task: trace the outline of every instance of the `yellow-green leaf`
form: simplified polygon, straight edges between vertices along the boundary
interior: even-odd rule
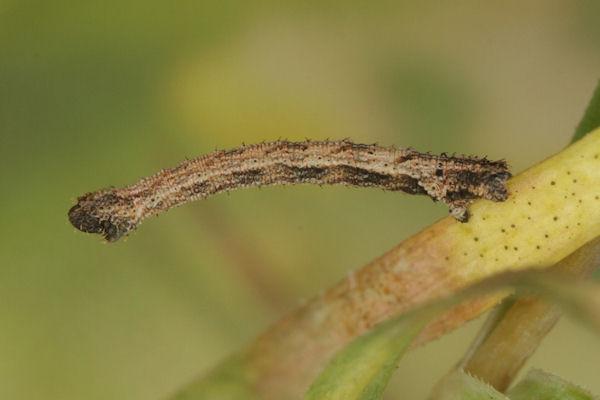
[[[353,399],[368,400],[380,398],[397,363],[416,335],[431,318],[431,313],[421,313],[410,315],[382,324],[367,334],[357,339],[339,353],[331,362],[313,384],[302,400],[349,400]]]
[[[524,292],[534,292],[564,307],[584,322],[589,324],[600,332],[600,285],[594,283],[577,281],[549,272],[522,271],[515,273],[509,273],[490,278],[472,286],[459,293],[384,323],[355,340],[339,352],[326,367],[313,384],[302,400],[379,400],[397,363],[417,333],[436,313],[454,306],[469,297],[482,293],[514,288]],[[452,375],[441,382],[434,392],[439,399],[464,399],[494,398],[490,395],[497,392],[490,386],[478,384],[476,379],[466,376]],[[450,397],[443,397],[447,389],[457,382],[461,384],[454,387]],[[459,397],[461,392],[466,397]]]
[[[558,377],[539,370],[531,370],[524,380],[523,380],[507,393],[511,400],[599,400],[600,397],[593,395],[586,390],[568,382]]]
[[[438,384],[432,393],[431,400],[510,400],[505,396],[489,385],[468,374],[461,370],[455,370],[443,378]]]

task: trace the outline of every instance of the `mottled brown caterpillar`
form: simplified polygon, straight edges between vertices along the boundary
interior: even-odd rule
[[[217,151],[183,163],[174,168],[162,171],[131,186],[123,188],[107,188],[78,197],[78,203],[70,209],[68,214],[70,222],[81,231],[101,234],[107,241],[112,242],[130,233],[147,217],[189,201],[204,198],[224,191],[253,186],[300,184],[340,185],[381,188],[385,190],[427,195],[435,201],[442,200],[447,204],[453,217],[462,222],[467,222],[469,218],[467,207],[476,197],[496,201],[504,201],[508,196],[506,182],[510,175],[505,161],[492,161],[473,157],[424,154],[411,149],[359,144],[345,140],[341,141],[296,142],[280,141],[244,146],[228,151]]]

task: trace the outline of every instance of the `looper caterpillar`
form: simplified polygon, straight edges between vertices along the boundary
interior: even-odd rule
[[[108,241],[112,242],[130,233],[147,217],[181,204],[225,191],[254,186],[302,184],[339,185],[380,188],[386,190],[427,195],[435,201],[441,200],[448,206],[453,217],[462,222],[467,222],[469,218],[467,207],[476,197],[496,201],[504,201],[508,196],[506,181],[511,175],[504,160],[494,161],[474,157],[439,155],[418,152],[411,149],[359,144],[346,140],[338,141],[294,142],[280,141],[244,146],[228,151],[217,151],[183,163],[171,169],[164,170],[133,185],[122,188],[108,188],[85,194],[77,199],[78,203],[70,209],[68,214],[70,222],[81,231],[100,234]]]

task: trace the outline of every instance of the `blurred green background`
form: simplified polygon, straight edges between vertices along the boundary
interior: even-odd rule
[[[424,151],[474,154],[507,159],[516,173],[566,146],[600,76],[600,6],[598,1],[377,1],[29,1],[1,0],[0,5],[0,165],[2,221],[0,231],[0,399],[160,399],[244,345],[289,310],[447,213],[445,207],[425,199],[373,190],[301,187],[241,191],[181,207],[145,222],[131,238],[110,245],[73,229],[65,216],[77,195],[111,185],[121,186],[215,149],[280,138],[294,140],[350,137],[355,141],[412,147]],[[535,365],[600,392],[598,376],[599,338],[564,318],[527,365]],[[408,355],[401,363],[385,399],[425,398],[431,385],[460,358],[482,319]]]

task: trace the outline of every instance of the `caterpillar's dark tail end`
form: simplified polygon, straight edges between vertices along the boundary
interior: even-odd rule
[[[90,214],[83,209],[80,204],[76,204],[69,210],[68,214],[69,220],[74,227],[83,232],[90,233],[97,233],[102,234],[103,230],[99,220],[95,217]]]
[[[98,217],[94,216],[90,211],[83,207],[78,203],[71,208],[68,213],[68,217],[71,224],[77,229],[83,232],[101,234],[106,241],[113,242],[117,240],[122,236],[122,234],[117,227],[108,220],[101,221]]]

